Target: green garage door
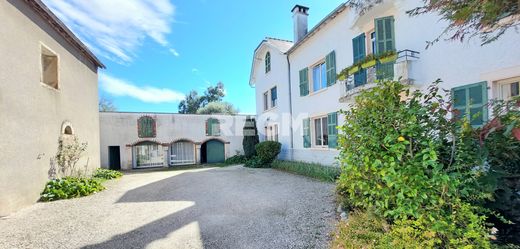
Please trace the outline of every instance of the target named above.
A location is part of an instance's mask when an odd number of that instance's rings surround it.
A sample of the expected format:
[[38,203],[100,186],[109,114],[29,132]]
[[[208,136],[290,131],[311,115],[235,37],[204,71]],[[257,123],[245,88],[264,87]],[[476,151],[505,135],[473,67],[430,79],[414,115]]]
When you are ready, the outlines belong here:
[[221,142],[217,140],[210,140],[212,141],[208,141],[206,147],[207,163],[220,163],[225,161],[225,153],[224,144]]

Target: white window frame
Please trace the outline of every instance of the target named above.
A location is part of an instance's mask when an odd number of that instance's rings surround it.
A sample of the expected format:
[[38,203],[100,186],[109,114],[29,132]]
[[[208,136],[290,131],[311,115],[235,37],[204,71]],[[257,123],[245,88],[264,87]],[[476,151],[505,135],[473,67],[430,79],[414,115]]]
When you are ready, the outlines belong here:
[[[520,76],[511,78],[507,79],[501,80],[495,82],[495,90],[494,88],[495,93],[494,96],[496,99],[503,100],[507,101],[511,99],[511,97],[504,97],[503,94],[502,88],[507,85],[513,84],[514,83],[518,83],[520,88]],[[516,95],[519,96],[520,96],[520,95]]]
[[[269,91],[269,99],[271,104],[271,108],[273,108],[277,106],[278,92],[277,86],[272,87]],[[273,102],[272,97],[272,90],[275,89],[276,89],[277,95],[276,93],[276,98]]]
[[[311,83],[309,87],[311,93],[318,92],[322,91],[328,88],[327,85],[327,78],[326,65],[325,60],[320,60],[320,61],[316,63],[310,67],[310,71],[311,78],[310,83]],[[320,82],[320,89],[314,89],[315,84],[314,69],[317,67],[321,68],[320,69],[320,78],[319,76]],[[325,82],[322,82],[323,78],[324,75],[325,77]]]
[[[311,148],[328,148],[328,124],[327,122],[328,116],[326,115],[322,116],[319,116],[311,118],[311,122],[310,126],[311,130]],[[321,145],[317,145],[316,132],[316,120],[320,120],[321,132]],[[325,135],[324,131],[324,123],[327,132]],[[325,136],[327,136],[327,141],[326,145],[324,142],[325,140]],[[323,120],[325,120],[325,124],[324,122]]]
[[269,110],[269,91],[267,91],[263,93],[263,110],[265,111]]
[[274,141],[278,142],[279,140],[279,128],[278,124],[270,124],[272,125],[267,125],[265,128],[265,140],[268,141]]
[[[41,42],[39,43],[40,51],[39,59],[40,69],[40,83],[41,85],[53,90],[59,91],[60,89],[61,84],[60,75],[60,68],[61,70],[60,63],[60,55],[48,46]],[[56,70],[56,87],[54,87],[45,82],[44,81],[44,73],[42,61],[42,57],[44,53],[44,50],[46,50],[56,57],[57,61]]]

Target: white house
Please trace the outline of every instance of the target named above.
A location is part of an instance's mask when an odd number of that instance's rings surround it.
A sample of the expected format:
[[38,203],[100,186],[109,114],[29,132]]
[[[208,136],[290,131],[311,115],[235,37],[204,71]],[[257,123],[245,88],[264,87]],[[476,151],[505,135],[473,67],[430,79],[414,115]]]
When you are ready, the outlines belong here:
[[2,0],[0,4],[0,54],[2,58],[0,64],[0,138],[0,216],[6,215],[24,206],[29,205],[37,201],[41,192],[56,166],[55,157],[58,150],[58,139],[71,138],[75,134],[81,143],[88,142],[88,147],[78,164],[90,170],[99,167],[100,160],[99,153],[98,77],[97,70],[105,67],[70,30],[39,0]]
[[[474,39],[462,43],[453,41],[441,41],[426,49],[426,41],[435,39],[448,25],[436,15],[430,14],[411,17],[405,12],[421,5],[422,1],[386,0],[361,16],[347,2],[340,5],[311,29],[307,28],[307,18],[310,12],[308,7],[297,5],[292,9],[294,28],[294,42],[273,38],[265,38],[254,52],[250,81],[250,85],[255,87],[256,95],[257,123],[263,140],[279,140],[283,144],[280,159],[314,162],[330,165],[335,165],[337,125],[341,125],[344,120],[337,112],[348,107],[359,90],[372,87],[376,79],[387,78],[399,79],[417,89],[423,89],[438,78],[443,80],[441,87],[452,91],[457,104],[456,108],[466,115],[482,113],[480,117],[471,122],[477,126],[488,119],[489,114],[485,104],[490,98],[508,98],[519,94],[520,68],[520,49],[517,49],[520,35],[511,29],[496,41],[484,46],[480,46],[480,40]],[[344,81],[336,79],[337,73],[372,54],[380,54],[386,51],[396,51],[399,57],[393,62],[371,66],[358,72]]]
[[101,167],[115,169],[132,169],[156,167],[168,167],[182,165],[223,162],[226,158],[238,154],[243,154],[242,144],[243,136],[243,129],[247,116],[241,115],[206,115],[184,114],[151,113],[100,112]]

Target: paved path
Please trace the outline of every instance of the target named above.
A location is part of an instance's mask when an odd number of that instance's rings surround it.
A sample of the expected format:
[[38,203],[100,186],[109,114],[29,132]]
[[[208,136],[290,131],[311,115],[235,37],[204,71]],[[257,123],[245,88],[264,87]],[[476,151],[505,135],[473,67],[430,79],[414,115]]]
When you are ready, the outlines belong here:
[[237,166],[223,168],[212,168],[170,171],[141,172],[129,174],[118,180],[106,182],[107,190],[89,197],[48,203],[38,203],[0,220],[0,248],[166,248],[170,249],[187,248],[326,248],[335,218],[333,198],[334,185],[270,169],[250,169]]

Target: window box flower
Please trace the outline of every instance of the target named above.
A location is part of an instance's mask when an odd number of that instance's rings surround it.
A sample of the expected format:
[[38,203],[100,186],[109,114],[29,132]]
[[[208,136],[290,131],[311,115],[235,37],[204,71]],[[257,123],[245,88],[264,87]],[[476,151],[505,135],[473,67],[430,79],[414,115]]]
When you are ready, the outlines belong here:
[[347,70],[348,74],[349,75],[353,75],[359,71],[359,66],[355,65],[357,66],[353,66]]
[[373,67],[375,66],[377,61],[374,59],[370,60],[369,60],[363,63],[362,63],[361,67],[364,69],[371,68],[369,67]]
[[392,55],[381,57],[379,60],[380,63],[382,64],[396,61],[398,56],[396,55],[398,54],[392,54]]

